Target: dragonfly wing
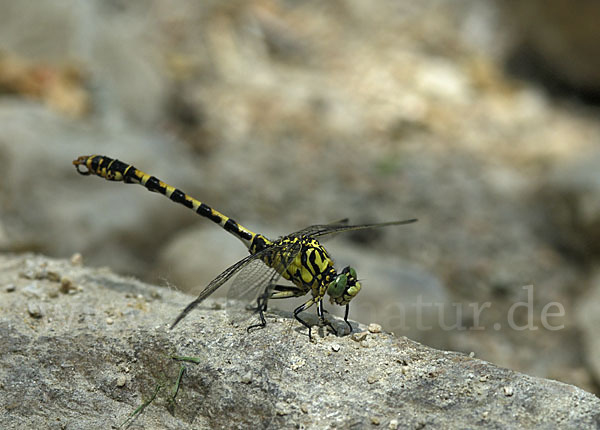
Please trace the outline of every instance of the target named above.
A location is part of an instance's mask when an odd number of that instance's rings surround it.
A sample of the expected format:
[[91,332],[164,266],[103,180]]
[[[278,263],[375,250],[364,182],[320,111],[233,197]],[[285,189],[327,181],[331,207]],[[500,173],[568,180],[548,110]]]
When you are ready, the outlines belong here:
[[281,275],[274,269],[268,266],[261,259],[255,259],[238,272],[227,294],[227,312],[232,323],[239,324],[245,321],[253,314],[252,310],[256,311],[257,301],[260,296],[268,291],[271,284],[275,284]]
[[238,324],[259,312],[257,299],[261,298],[263,303],[267,303],[273,289],[282,275],[294,260],[301,250],[301,246],[299,242],[288,243],[276,244],[269,249],[270,253],[267,260],[271,261],[272,266],[268,266],[262,259],[256,259],[239,271],[228,293],[228,311],[231,321]]
[[348,226],[348,218],[344,218],[327,224],[321,224],[313,225],[306,227],[291,234],[290,236],[297,236],[295,237],[304,236],[312,236],[322,231],[325,231],[332,228],[337,227],[341,227]]
[[171,330],[190,312],[203,301],[233,277],[237,273],[245,267],[265,254],[271,249],[269,248],[253,255],[249,255],[228,268],[211,281],[207,287],[203,290],[195,300],[188,304],[184,310],[179,314],[171,326]]
[[383,223],[377,223],[353,225],[342,225],[338,224],[336,225],[332,224],[311,226],[304,230],[312,229],[311,236],[315,237],[319,237],[337,233],[367,229],[376,228],[395,225],[401,225],[413,223],[417,221],[415,217],[414,219],[410,219],[404,220],[387,222]]

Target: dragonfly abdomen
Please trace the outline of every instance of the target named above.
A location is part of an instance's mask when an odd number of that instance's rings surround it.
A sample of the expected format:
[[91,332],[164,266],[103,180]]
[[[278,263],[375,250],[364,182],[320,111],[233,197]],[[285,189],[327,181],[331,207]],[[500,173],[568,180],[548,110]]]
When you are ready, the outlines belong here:
[[[109,157],[98,155],[81,156],[72,162],[80,174],[85,175],[95,174],[110,181],[122,181],[126,183],[138,183],[150,191],[159,193],[167,197],[172,201],[180,204],[194,211],[199,215],[209,219],[244,242],[249,249],[255,237],[260,236],[262,242],[269,242],[265,238],[253,232],[206,204],[194,198],[177,188],[170,186],[154,176],[149,175],[131,165]],[[79,166],[85,166],[87,171],[80,170]]]

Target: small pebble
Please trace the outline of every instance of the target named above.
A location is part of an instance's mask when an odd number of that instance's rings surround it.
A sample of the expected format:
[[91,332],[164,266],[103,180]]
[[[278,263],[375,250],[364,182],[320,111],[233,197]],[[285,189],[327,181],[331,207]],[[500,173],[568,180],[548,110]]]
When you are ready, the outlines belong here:
[[83,264],[83,259],[82,254],[78,253],[76,253],[72,255],[70,259],[71,264],[75,265],[80,266]]
[[5,292],[14,292],[16,290],[16,286],[13,284],[8,284],[5,288]]
[[289,405],[283,402],[276,402],[275,407],[277,415],[281,415],[281,416],[290,414],[291,412]]
[[512,386],[505,386],[504,389],[504,393],[507,397],[511,397],[514,393]]
[[488,380],[488,376],[486,375],[484,375],[480,377],[479,380],[480,382],[484,382]]
[[380,425],[380,421],[379,418],[373,416],[372,418],[371,416],[371,423],[374,425]]
[[42,297],[42,291],[39,287],[37,283],[37,282],[34,281],[21,289],[21,291],[26,297],[31,298],[38,298],[38,299]]
[[297,370],[304,366],[307,363],[303,360],[299,359],[300,360],[293,360],[292,364],[291,366],[292,370]]
[[118,387],[122,387],[126,385],[127,380],[126,376],[122,375],[121,375],[117,378],[116,385]]
[[240,378],[241,382],[245,384],[249,384],[251,383],[253,379],[253,375],[251,371],[249,371]]
[[54,282],[58,282],[62,279],[61,278],[60,274],[54,271],[47,271],[46,274],[46,278],[51,281]]
[[67,277],[62,277],[60,281],[61,285],[60,286],[60,292],[64,294],[69,294],[70,290],[74,289],[74,286],[71,280]]
[[469,353],[469,357],[472,358],[476,357],[475,356],[475,351],[474,353],[473,351]]
[[38,319],[42,317],[43,315],[42,311],[40,307],[37,303],[31,303],[31,302],[27,304],[28,309],[28,313],[29,313],[31,317]]
[[308,413],[308,411],[309,409],[307,404],[304,404],[300,405],[300,410],[304,413]]
[[380,333],[382,329],[381,325],[375,323],[371,323],[368,327],[369,332],[374,333]]
[[367,382],[370,384],[372,384],[376,382],[380,379],[380,375],[375,373],[371,374],[367,377]]
[[399,427],[399,423],[397,419],[393,419],[389,421],[388,428],[391,430],[395,430]]
[[363,341],[367,336],[368,334],[368,332],[364,331],[363,332],[359,332],[355,333],[352,334],[352,340],[359,342]]
[[331,347],[332,351],[337,352],[339,351],[341,347],[340,346],[339,344],[335,343],[336,344],[332,344]]
[[107,319],[106,317],[106,322],[108,325],[112,325],[114,322],[114,320],[112,318],[108,317]]

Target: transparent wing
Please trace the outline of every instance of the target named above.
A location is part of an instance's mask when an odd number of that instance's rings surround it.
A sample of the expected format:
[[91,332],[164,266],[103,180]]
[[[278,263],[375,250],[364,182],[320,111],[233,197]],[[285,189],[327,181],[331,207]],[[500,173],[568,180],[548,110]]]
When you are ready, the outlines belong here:
[[238,272],[227,295],[227,311],[232,323],[240,324],[253,315],[257,315],[259,311],[258,303],[259,297],[266,305],[273,289],[282,275],[288,268],[301,250],[300,242],[292,242],[274,246],[269,248],[271,252],[269,256],[272,266],[268,266],[262,259],[255,259]]
[[273,285],[275,285],[281,276],[275,269],[268,266],[260,259],[254,259],[247,265],[243,269],[238,272],[227,294],[227,312],[231,322],[235,324],[240,324],[257,313],[257,299],[263,295],[269,295]]
[[316,225],[310,226],[292,234],[289,236],[306,235],[314,237],[319,237],[336,233],[366,229],[382,227],[394,225],[402,225],[416,222],[417,218],[411,219],[381,223],[350,225],[338,222],[330,224]]
[[184,310],[179,314],[171,326],[171,330],[190,312],[203,301],[234,276],[238,272],[256,259],[259,259],[271,250],[271,247],[264,250],[253,255],[249,255],[228,268],[211,281],[207,287],[203,290],[195,300],[188,304]]
[[327,224],[321,224],[313,225],[306,227],[291,234],[290,236],[296,236],[296,237],[304,235],[305,236],[311,236],[320,231],[343,226],[348,226],[348,218],[344,218]]

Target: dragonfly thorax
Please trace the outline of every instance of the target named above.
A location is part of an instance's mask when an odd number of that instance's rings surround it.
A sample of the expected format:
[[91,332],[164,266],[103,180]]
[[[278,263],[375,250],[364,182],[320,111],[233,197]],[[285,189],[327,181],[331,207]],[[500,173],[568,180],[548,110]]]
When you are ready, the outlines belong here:
[[298,251],[288,267],[282,274],[284,278],[288,279],[301,288],[305,288],[312,291],[314,297],[323,297],[325,293],[327,286],[336,276],[336,272],[333,266],[333,262],[324,247],[314,237],[298,237],[283,239],[296,244]]

